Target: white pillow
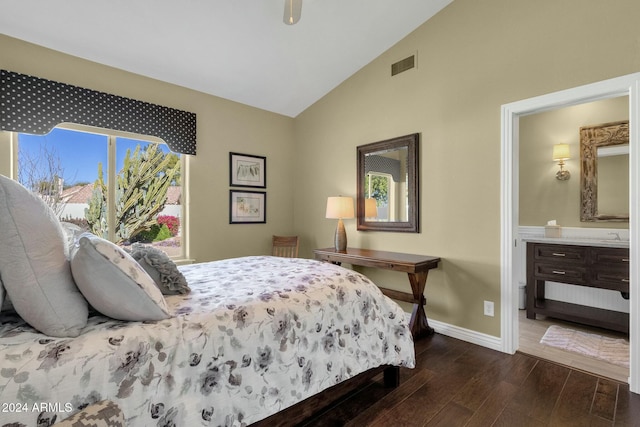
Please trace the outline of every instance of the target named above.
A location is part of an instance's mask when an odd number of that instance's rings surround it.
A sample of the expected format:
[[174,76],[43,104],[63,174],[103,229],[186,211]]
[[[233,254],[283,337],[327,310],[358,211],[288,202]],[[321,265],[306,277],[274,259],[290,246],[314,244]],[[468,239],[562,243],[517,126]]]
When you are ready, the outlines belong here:
[[70,256],[70,252],[72,247],[76,244],[80,236],[84,231],[82,228],[72,223],[64,221],[61,221],[61,225],[66,238],[66,243],[69,253],[66,255]]
[[90,233],[83,233],[80,237],[78,242],[71,251],[71,269],[78,288],[93,307],[102,314],[116,319],[133,321],[160,320],[170,317],[169,312],[165,299],[153,280],[135,260],[121,248],[109,241],[98,237]]
[[18,183],[0,174],[0,275],[8,296],[11,300],[17,313],[34,328],[50,336],[63,337],[77,337],[86,324],[88,316],[87,303],[74,283],[65,251],[66,247],[64,235],[60,223],[51,210],[41,199]]

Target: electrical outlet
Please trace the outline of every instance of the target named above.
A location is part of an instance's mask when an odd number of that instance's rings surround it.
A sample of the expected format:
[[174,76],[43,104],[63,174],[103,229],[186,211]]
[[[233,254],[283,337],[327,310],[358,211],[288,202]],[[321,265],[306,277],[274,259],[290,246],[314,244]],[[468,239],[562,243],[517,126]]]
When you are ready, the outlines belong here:
[[491,301],[484,301],[484,315],[487,316],[493,317],[494,315],[494,303]]

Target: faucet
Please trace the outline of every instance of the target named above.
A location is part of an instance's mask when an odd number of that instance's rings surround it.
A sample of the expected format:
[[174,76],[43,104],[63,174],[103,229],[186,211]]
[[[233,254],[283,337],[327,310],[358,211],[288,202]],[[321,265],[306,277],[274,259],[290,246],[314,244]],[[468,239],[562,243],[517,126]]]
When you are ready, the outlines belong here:
[[607,234],[609,235],[613,235],[615,236],[613,240],[620,241],[621,239],[621,238],[618,232],[611,232]]

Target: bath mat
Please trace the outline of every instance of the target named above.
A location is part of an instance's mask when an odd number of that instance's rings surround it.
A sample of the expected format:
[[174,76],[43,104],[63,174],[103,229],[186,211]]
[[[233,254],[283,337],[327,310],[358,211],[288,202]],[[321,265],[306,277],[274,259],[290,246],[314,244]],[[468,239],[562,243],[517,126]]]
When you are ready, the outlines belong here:
[[566,328],[555,325],[551,325],[546,331],[540,342],[542,344],[591,357],[613,364],[624,367],[629,367],[629,344],[627,340],[606,337],[592,333],[587,333]]

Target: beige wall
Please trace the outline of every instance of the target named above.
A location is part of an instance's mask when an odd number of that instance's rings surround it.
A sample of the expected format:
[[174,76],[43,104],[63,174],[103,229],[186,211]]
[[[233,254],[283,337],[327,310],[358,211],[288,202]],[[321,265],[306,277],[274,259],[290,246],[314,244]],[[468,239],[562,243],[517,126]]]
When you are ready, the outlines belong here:
[[[431,272],[427,284],[427,313],[430,318],[495,336],[500,336],[500,108],[502,104],[635,72],[640,71],[640,28],[637,24],[640,3],[635,0],[604,2],[597,0],[482,0],[456,0],[437,15],[296,118],[297,160],[294,216],[297,230],[308,236],[300,250],[307,256],[313,247],[330,246],[335,222],[324,218],[324,204],[328,195],[356,195],[356,146],[414,132],[421,132],[421,234],[357,232],[354,220],[345,221],[350,245],[441,256],[444,261],[439,269]],[[418,51],[418,68],[391,78],[390,63]],[[400,274],[371,272],[373,279],[399,289],[408,290],[408,279]],[[483,300],[496,301],[494,318],[483,315]]]
[[[520,226],[543,226],[549,220],[556,219],[559,225],[568,227],[599,228],[628,228],[628,222],[580,222],[580,142],[579,129],[583,126],[588,126],[629,119],[628,97],[624,96],[560,109],[522,117],[520,121],[520,194],[520,205],[519,210]],[[571,172],[571,178],[565,182],[554,179],[559,166],[551,160],[554,144],[567,143],[570,147],[571,159],[567,160],[565,168]],[[624,193],[625,200],[628,200],[628,174],[616,188]],[[609,211],[609,215],[622,212]],[[601,170],[599,176],[604,176]]]
[[[0,35],[0,68],[31,75],[197,113],[197,156],[188,156],[189,199],[190,257],[202,261],[246,255],[265,254],[270,252],[272,234],[287,234],[293,232],[293,181],[292,166],[294,158],[293,119],[246,106],[226,100],[73,57]],[[267,224],[229,224],[229,151],[267,156]],[[0,174],[10,174],[8,132],[0,134]]]

